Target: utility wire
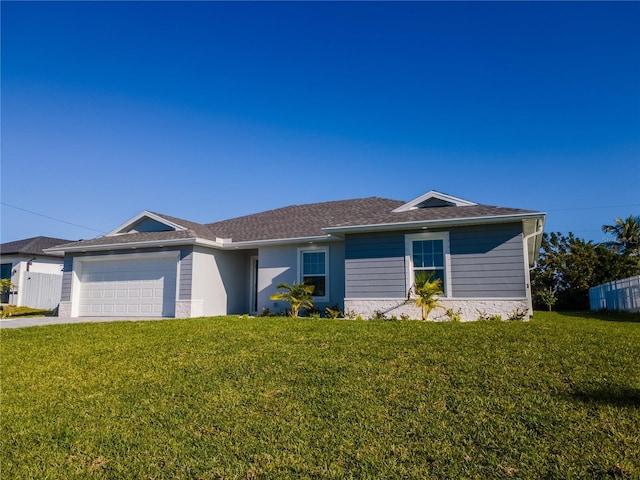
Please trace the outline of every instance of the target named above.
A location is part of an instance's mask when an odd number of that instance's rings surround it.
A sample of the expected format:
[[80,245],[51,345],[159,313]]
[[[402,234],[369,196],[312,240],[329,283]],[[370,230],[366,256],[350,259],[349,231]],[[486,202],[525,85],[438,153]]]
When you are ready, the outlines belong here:
[[544,210],[548,212],[569,211],[588,210],[592,210],[612,208],[640,207],[640,204],[628,204],[626,205],[614,205],[608,206],[586,207],[578,207],[568,208],[554,209],[550,209]]
[[29,210],[13,205],[0,201],[0,204],[35,215],[52,220],[62,223],[85,229],[90,230],[104,234],[108,232],[97,229],[77,224],[46,215]]

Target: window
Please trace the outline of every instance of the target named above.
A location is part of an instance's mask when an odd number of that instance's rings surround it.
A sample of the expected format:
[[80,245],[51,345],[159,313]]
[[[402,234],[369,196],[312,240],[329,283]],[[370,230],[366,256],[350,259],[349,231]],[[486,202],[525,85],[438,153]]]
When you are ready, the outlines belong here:
[[299,260],[300,264],[299,271],[300,281],[314,286],[313,296],[317,299],[321,297],[328,298],[328,248],[316,249],[300,250],[300,255]]
[[[11,279],[12,269],[12,263],[3,263],[0,267],[0,278],[5,279]],[[9,303],[9,295],[10,289],[7,287],[2,287],[0,290],[0,301],[3,303]]]
[[406,235],[405,240],[406,260],[408,289],[414,284],[417,272],[423,272],[441,280],[444,296],[449,296],[451,291],[449,274],[450,268],[449,263],[449,237],[447,232],[440,232],[436,233],[427,233]]

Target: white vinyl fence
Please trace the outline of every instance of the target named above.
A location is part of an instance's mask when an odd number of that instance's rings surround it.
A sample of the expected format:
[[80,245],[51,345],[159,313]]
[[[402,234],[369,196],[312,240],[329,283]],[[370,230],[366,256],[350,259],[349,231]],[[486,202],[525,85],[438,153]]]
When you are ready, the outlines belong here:
[[590,288],[589,292],[590,308],[592,311],[603,310],[616,310],[634,312],[640,312],[640,276],[637,276],[610,282],[605,284]]
[[17,304],[21,306],[26,306],[41,309],[53,309],[60,303],[61,297],[62,275],[22,271],[20,279]]

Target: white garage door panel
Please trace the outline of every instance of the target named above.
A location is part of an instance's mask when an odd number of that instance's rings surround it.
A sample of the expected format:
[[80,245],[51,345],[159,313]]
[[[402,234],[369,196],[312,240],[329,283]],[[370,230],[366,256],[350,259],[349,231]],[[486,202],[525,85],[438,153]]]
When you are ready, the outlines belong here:
[[112,316],[116,315],[139,316],[174,316],[175,312],[176,279],[177,261],[175,257],[154,257],[152,258],[134,258],[127,260],[119,260],[84,262],[80,275],[80,293],[79,316]]

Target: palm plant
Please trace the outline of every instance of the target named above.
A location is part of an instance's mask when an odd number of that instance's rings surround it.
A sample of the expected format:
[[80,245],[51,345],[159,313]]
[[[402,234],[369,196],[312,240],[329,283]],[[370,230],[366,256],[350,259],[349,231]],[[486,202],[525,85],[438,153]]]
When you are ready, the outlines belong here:
[[283,292],[278,292],[270,296],[270,300],[283,301],[290,305],[292,317],[298,317],[300,308],[312,308],[314,305],[312,295],[315,287],[304,282],[300,283],[294,283],[290,285],[283,282],[277,285],[277,289],[283,289]]
[[428,274],[425,272],[417,272],[415,281],[408,294],[408,300],[414,302],[417,306],[421,308],[422,318],[423,321],[428,321],[430,312],[434,309],[442,306],[437,297],[439,295],[443,294],[442,283],[439,278],[435,278],[433,273]]
[[630,215],[627,219],[615,218],[615,225],[603,225],[602,229],[604,233],[608,233],[613,235],[614,239],[605,243],[605,246],[623,254],[630,255],[638,255],[640,252],[640,216],[636,216]]

